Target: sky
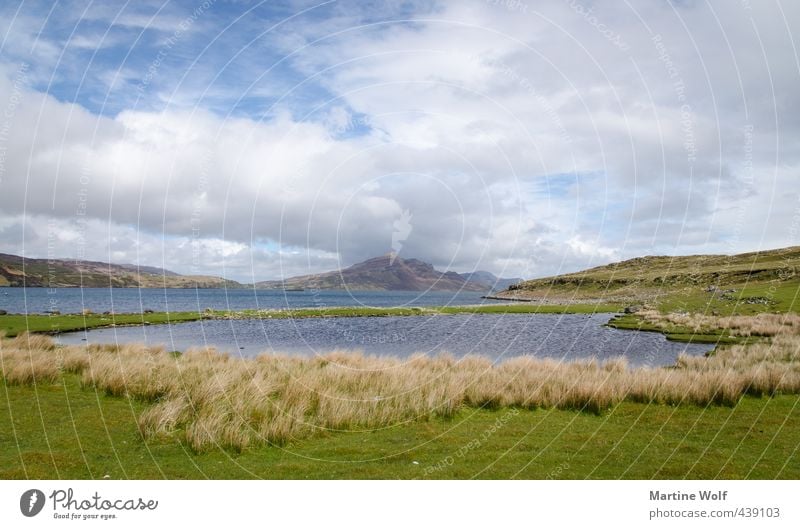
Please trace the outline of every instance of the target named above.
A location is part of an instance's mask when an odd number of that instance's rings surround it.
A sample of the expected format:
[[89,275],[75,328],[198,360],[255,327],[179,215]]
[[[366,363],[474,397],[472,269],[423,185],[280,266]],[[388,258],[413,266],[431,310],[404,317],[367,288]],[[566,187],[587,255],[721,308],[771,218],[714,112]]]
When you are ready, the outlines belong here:
[[390,252],[460,272],[487,270],[504,277],[542,277],[643,255],[728,254],[797,245],[800,222],[800,3],[791,1],[527,0],[260,2],[195,0],[118,2],[2,2],[0,16],[0,252],[40,258],[86,259],[163,267],[180,273],[217,275],[248,282],[330,270]]

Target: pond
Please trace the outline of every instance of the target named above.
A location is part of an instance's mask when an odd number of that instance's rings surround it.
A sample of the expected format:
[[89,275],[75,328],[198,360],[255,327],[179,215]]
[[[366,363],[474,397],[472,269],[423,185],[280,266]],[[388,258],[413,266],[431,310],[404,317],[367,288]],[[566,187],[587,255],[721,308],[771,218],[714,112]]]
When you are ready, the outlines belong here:
[[566,360],[594,358],[601,360],[622,356],[633,366],[663,366],[673,364],[679,354],[701,355],[712,349],[712,345],[669,342],[659,333],[616,330],[603,325],[614,315],[608,314],[581,315],[525,314],[460,314],[402,317],[320,318],[251,320],[206,320],[176,324],[110,328],[63,334],[56,339],[65,344],[138,342],[163,346],[168,350],[184,350],[197,346],[213,346],[221,351],[249,357],[265,353],[285,353],[307,355],[322,354],[335,350],[361,351],[368,354],[404,357],[417,353],[434,354],[447,352],[457,356],[472,354],[485,356],[495,360],[525,355]]

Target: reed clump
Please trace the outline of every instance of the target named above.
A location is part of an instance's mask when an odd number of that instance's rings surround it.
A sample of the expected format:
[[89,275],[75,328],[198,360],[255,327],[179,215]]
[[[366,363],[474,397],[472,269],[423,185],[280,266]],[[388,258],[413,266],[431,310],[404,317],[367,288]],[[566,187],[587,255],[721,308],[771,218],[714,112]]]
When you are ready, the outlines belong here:
[[419,355],[402,359],[338,351],[314,357],[267,354],[248,360],[206,349],[196,349],[177,356],[162,349],[137,345],[56,347],[48,337],[25,335],[12,339],[0,338],[0,368],[8,384],[37,384],[57,382],[65,373],[78,374],[83,385],[111,395],[139,399],[151,404],[138,418],[138,426],[145,440],[177,434],[198,452],[215,446],[239,450],[266,443],[279,445],[325,431],[372,429],[412,421],[451,416],[464,407],[557,408],[599,413],[624,400],[675,405],[735,405],[743,395],[774,395],[780,393],[800,394],[800,328],[795,317],[790,319],[774,318],[698,320],[699,325],[727,325],[738,332],[769,333],[770,339],[751,344],[724,347],[711,357],[680,356],[673,368],[629,368],[623,359],[601,362],[593,360],[567,362],[522,356],[498,364],[477,356],[464,357]]

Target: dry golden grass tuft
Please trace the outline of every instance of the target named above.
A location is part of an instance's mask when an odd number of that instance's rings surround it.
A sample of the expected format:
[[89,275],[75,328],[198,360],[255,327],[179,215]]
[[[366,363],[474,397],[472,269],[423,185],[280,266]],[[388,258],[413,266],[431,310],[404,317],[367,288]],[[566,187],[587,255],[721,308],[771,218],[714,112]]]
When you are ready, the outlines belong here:
[[701,333],[717,330],[728,330],[731,335],[744,337],[751,336],[771,337],[783,334],[800,334],[800,315],[792,313],[779,314],[769,313],[764,313],[748,316],[734,316],[722,317],[693,313],[675,313],[663,314],[655,310],[640,311],[637,315],[641,316],[649,323],[659,325],[667,323],[689,328],[696,332]]
[[[771,336],[761,342],[720,348],[712,357],[681,356],[673,368],[628,368],[624,360],[563,362],[520,356],[495,365],[485,358],[417,355],[405,360],[343,352],[314,357],[263,355],[253,359],[240,359],[208,349],[195,349],[178,356],[142,345],[70,347],[56,347],[48,337],[25,335],[12,339],[0,339],[0,363],[3,377],[11,384],[53,383],[64,373],[77,373],[84,384],[112,395],[140,399],[153,404],[138,418],[140,432],[145,439],[178,434],[197,451],[217,446],[241,449],[264,443],[281,444],[326,430],[372,429],[410,421],[451,416],[463,406],[497,408],[506,407],[571,409],[599,413],[626,399],[639,402],[700,405],[735,405],[743,394],[772,395],[779,393],[800,393],[800,317],[770,314],[762,317],[723,318],[695,317],[699,328],[726,326],[736,332]],[[683,316],[668,316],[685,325]]]

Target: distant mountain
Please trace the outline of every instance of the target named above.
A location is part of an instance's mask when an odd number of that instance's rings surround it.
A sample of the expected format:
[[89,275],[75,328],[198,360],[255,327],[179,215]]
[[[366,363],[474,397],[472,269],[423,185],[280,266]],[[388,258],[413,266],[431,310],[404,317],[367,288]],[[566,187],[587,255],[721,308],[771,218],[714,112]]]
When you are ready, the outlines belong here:
[[0,253],[0,286],[57,287],[135,287],[188,288],[238,288],[244,286],[237,282],[213,276],[189,275],[181,275],[171,271],[154,267],[125,264],[120,265],[99,262],[58,259],[34,259]]
[[351,266],[341,270],[289,278],[283,281],[267,281],[256,283],[258,288],[341,290],[339,289],[385,291],[397,290],[404,291],[421,291],[425,290],[444,291],[456,291],[461,290],[479,292],[487,292],[491,289],[484,283],[470,281],[462,275],[455,272],[442,272],[435,269],[432,265],[416,259],[406,259],[384,255]]
[[500,291],[508,289],[512,285],[520,283],[525,280],[522,278],[500,278],[487,271],[476,271],[474,272],[464,273],[458,274],[463,278],[468,281],[486,286],[490,291]]
[[[216,276],[183,275],[157,267],[61,259],[35,259],[0,253],[0,286],[22,287],[81,287],[202,288],[252,288],[253,284],[243,284]],[[488,272],[474,272],[466,274],[438,271],[432,265],[416,259],[406,259],[385,255],[362,262],[341,270],[294,277],[281,281],[263,281],[255,284],[255,288],[272,289],[295,289],[399,291],[467,291],[487,293],[505,288],[509,285],[521,281],[514,279],[500,279]]]

